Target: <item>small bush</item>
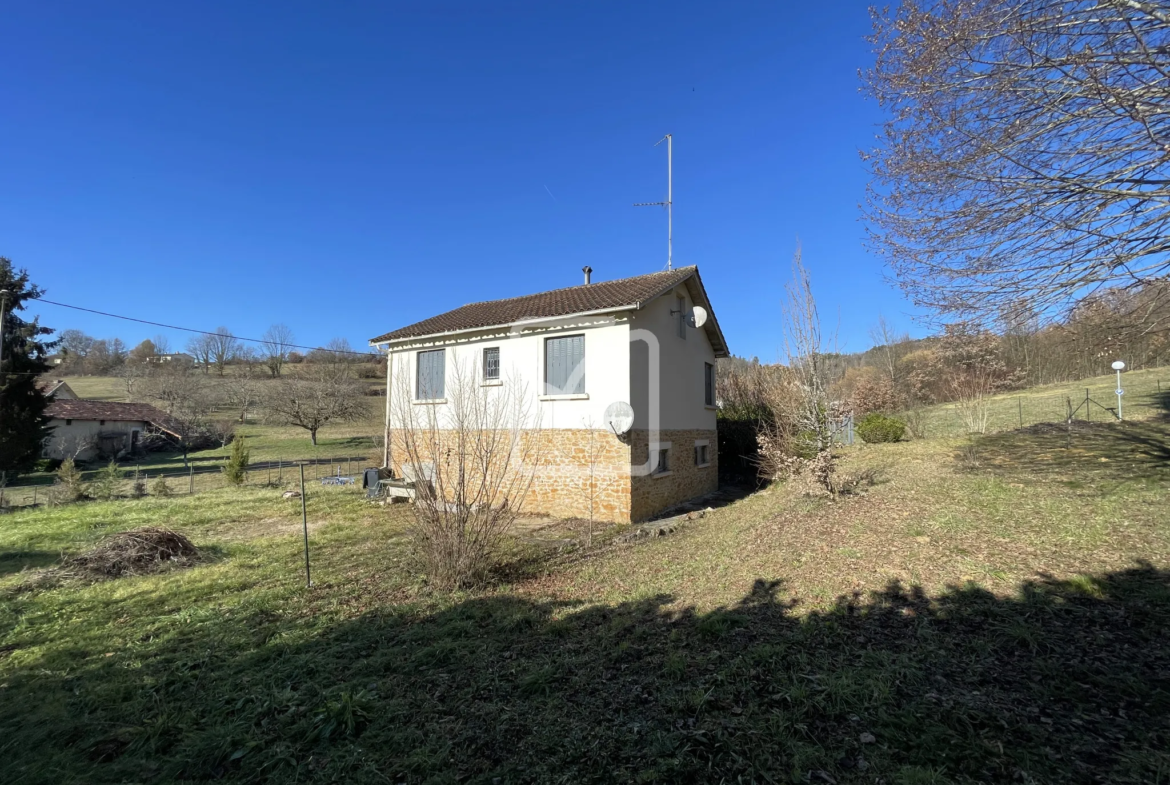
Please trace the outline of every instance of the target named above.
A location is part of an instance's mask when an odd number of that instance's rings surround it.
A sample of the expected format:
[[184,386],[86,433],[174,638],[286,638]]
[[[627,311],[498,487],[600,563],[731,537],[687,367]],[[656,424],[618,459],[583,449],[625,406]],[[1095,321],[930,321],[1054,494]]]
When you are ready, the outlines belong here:
[[94,479],[88,486],[88,494],[97,500],[110,500],[116,497],[122,476],[115,461],[111,460],[107,466],[99,471]]
[[164,476],[160,474],[151,485],[150,491],[151,495],[159,497],[171,497],[172,491]]
[[228,461],[223,470],[226,480],[233,485],[242,485],[245,480],[247,468],[249,464],[250,454],[247,450],[242,436],[236,435],[232,442],[232,451]]
[[867,443],[888,443],[900,441],[905,434],[906,424],[902,421],[892,417],[875,412],[867,415],[856,425],[856,433]]
[[76,502],[84,496],[84,486],[81,473],[72,458],[68,458],[63,461],[56,472],[56,480],[51,492],[51,499],[53,503],[60,504]]

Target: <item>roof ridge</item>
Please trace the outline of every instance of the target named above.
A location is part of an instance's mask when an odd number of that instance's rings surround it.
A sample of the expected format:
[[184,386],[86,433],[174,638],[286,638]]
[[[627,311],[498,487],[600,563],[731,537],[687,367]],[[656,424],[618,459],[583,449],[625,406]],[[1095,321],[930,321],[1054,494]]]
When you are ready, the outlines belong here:
[[458,308],[462,308],[474,305],[500,303],[537,296],[602,285],[620,283],[653,276],[680,272],[684,270],[698,269],[696,264],[669,270],[664,270],[621,278],[575,285],[510,297],[466,303]]

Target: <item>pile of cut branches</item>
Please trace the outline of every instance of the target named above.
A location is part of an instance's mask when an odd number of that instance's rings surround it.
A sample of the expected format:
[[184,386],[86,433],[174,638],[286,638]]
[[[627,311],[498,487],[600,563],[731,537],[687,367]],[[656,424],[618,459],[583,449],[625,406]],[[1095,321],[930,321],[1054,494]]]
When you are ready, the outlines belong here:
[[94,582],[128,576],[156,573],[170,568],[191,566],[203,560],[203,554],[186,536],[166,528],[146,527],[112,535],[93,548],[75,556],[64,558],[60,566],[42,571],[29,581],[21,585],[20,589],[29,590],[52,587],[70,581]]

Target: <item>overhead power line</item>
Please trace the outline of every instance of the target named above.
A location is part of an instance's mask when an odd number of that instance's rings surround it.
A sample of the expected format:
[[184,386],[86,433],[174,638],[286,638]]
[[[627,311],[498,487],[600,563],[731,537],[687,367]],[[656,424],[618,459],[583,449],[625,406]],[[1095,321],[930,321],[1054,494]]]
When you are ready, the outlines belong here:
[[[98,310],[49,300],[42,298],[28,298],[35,301],[107,317],[179,331],[211,336],[222,336],[223,333],[167,324]],[[337,354],[351,354],[356,356],[367,357],[373,353],[348,350],[335,350],[320,346],[310,346],[281,343],[285,348],[328,351]],[[253,338],[244,337],[232,334],[229,336],[235,340],[266,345],[270,345],[276,342]]]

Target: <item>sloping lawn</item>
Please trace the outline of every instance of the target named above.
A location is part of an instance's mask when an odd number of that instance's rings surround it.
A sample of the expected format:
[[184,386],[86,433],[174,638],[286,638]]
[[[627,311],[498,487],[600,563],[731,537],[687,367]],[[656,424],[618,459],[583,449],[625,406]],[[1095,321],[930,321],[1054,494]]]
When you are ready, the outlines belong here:
[[[316,492],[310,499],[315,587],[304,589],[298,507],[269,490],[216,491],[181,500],[145,500],[23,512],[0,518],[0,563],[19,568],[11,553],[51,555],[84,547],[105,532],[150,523],[172,525],[214,554],[212,563],[161,575],[14,594],[19,572],[0,579],[0,742],[6,782],[454,782],[1170,783],[1170,520],[1165,466],[1149,443],[1124,472],[1100,460],[1108,432],[1064,448],[1028,431],[985,439],[973,451],[962,440],[863,447],[851,452],[842,470],[879,467],[880,482],[863,495],[835,501],[805,498],[780,485],[685,523],[671,535],[556,556],[506,582],[468,595],[434,596],[411,568],[406,549],[407,507],[369,507],[350,491]],[[1065,468],[1053,474],[1045,454],[1060,449]]]

